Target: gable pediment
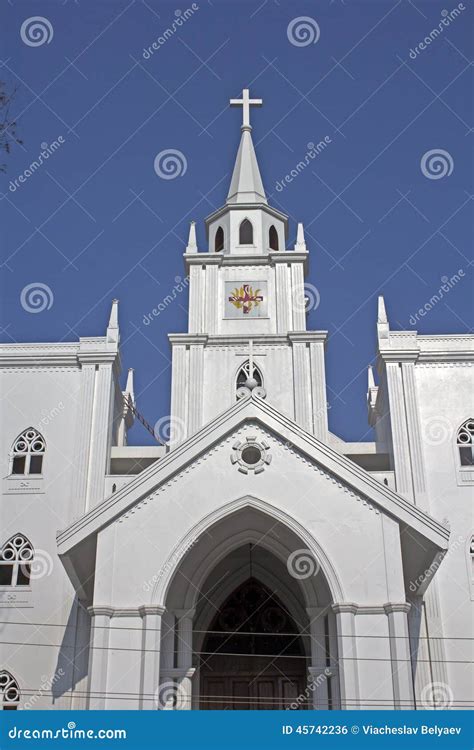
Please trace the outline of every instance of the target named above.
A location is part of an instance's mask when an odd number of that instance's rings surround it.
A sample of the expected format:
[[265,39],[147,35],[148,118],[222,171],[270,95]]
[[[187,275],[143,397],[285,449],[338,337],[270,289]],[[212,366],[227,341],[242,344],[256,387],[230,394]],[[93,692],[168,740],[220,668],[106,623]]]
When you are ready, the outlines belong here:
[[[366,471],[315,438],[261,399],[251,397],[237,403],[157,462],[143,471],[125,486],[99,504],[58,534],[58,553],[65,559],[78,547],[96,537],[98,532],[115,522],[123,520],[151,503],[157,502],[179,483],[190,486],[188,482],[207,482],[208,491],[212,492],[213,476],[223,477],[230,487],[242,479],[236,456],[242,454],[242,447],[250,436],[258,443],[265,443],[266,459],[262,467],[264,477],[287,471],[303,478],[311,473],[338,487],[355,503],[372,515],[386,514],[399,523],[401,529],[408,529],[412,536],[426,539],[429,549],[442,553],[446,550],[449,532],[444,526],[390,489],[380,483]],[[248,491],[254,492],[256,488],[247,483]],[[198,471],[206,464],[206,473]],[[249,472],[257,477],[256,470]],[[196,471],[196,479],[191,478]]]

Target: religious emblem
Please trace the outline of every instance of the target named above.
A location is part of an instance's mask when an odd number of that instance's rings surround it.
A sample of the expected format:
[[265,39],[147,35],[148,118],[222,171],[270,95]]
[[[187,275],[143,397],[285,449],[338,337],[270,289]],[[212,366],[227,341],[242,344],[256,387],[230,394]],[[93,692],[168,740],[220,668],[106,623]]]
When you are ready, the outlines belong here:
[[260,289],[253,290],[253,287],[249,284],[243,284],[243,285],[234,289],[228,299],[237,309],[242,310],[243,314],[245,315],[249,314],[254,307],[258,307],[263,300],[263,296]]

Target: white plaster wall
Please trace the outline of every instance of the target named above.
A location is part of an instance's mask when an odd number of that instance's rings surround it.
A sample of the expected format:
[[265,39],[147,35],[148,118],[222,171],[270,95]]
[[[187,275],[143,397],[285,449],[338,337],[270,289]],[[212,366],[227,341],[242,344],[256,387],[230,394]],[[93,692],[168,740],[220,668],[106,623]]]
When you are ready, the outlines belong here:
[[428,497],[430,512],[437,520],[448,519],[451,529],[450,548],[436,574],[439,593],[448,678],[456,700],[473,700],[474,683],[471,665],[448,663],[452,661],[473,661],[472,640],[454,640],[473,636],[474,611],[469,576],[469,551],[468,542],[474,530],[473,502],[474,496],[474,485],[458,485],[459,466],[456,445],[456,434],[460,425],[474,413],[473,393],[474,389],[473,368],[469,366],[440,364],[436,365],[417,365],[415,369]]
[[393,695],[392,670],[388,624],[387,616],[384,614],[363,614],[355,615],[355,630],[357,638],[356,649],[359,682],[360,708],[364,709],[383,710],[392,707]]
[[[203,424],[207,423],[234,404],[236,399],[236,391],[235,386],[237,373],[240,368],[248,359],[248,345],[234,346],[209,346],[205,348],[204,355]],[[292,360],[292,353],[290,345],[272,346],[260,346],[256,343],[254,350],[256,354],[254,361],[262,373],[268,401],[283,413],[294,419],[293,373]],[[265,356],[258,356],[261,352]]]
[[[106,708],[113,710],[136,710],[140,708],[140,671],[138,667],[142,660],[142,618],[131,616],[112,617],[110,630],[107,675],[107,689]],[[143,659],[152,660],[156,657],[154,653],[150,652],[143,655]]]
[[[74,463],[74,446],[76,417],[78,409],[79,371],[75,369],[42,369],[2,370],[0,388],[2,396],[2,430],[0,434],[0,458],[2,469],[2,497],[0,503],[0,545],[17,532],[25,534],[34,546],[39,576],[29,587],[0,588],[0,668],[7,668],[19,682],[23,704],[31,699],[31,695],[56,674],[60,679],[55,684],[55,692],[60,693],[71,685],[74,632],[56,626],[75,622],[74,590],[56,553],[56,531],[72,521],[71,491]],[[10,449],[15,438],[28,426],[33,426],[43,434],[46,444],[42,478],[26,479],[28,487],[20,488],[23,479],[8,478]],[[47,685],[33,700],[33,708],[70,707],[70,698],[67,694],[53,704],[50,689]],[[23,621],[30,623],[49,623],[48,627],[37,627],[33,624],[17,625]],[[32,492],[24,491],[32,488],[38,489]],[[60,668],[65,673],[57,675]]]

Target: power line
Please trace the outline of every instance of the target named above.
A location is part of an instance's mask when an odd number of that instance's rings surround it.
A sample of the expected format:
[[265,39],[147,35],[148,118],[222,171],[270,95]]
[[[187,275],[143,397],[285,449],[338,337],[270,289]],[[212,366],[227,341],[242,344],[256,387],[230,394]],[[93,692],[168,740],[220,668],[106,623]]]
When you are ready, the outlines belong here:
[[[213,656],[254,657],[272,659],[297,659],[310,660],[311,656],[305,655],[273,654],[260,654],[244,653],[221,651],[201,651],[193,650],[190,652],[196,656]],[[89,645],[89,650],[134,652],[142,654],[147,653],[160,653],[162,649],[148,649],[113,646],[101,646]],[[338,656],[336,661],[377,661],[395,663],[393,662],[411,663],[411,659],[397,659],[390,657],[385,658],[373,657],[360,657]],[[10,645],[26,647],[46,647],[58,649],[64,648],[72,651],[75,646],[63,646],[63,644],[33,643],[4,641],[0,641],[0,645]],[[417,663],[425,662],[429,663],[460,664],[466,665],[474,662],[465,660],[431,659],[417,659]]]
[[[259,698],[251,696],[244,696],[201,694],[190,699],[181,696],[177,692],[176,697],[178,704],[189,704],[193,702],[199,703],[227,703],[240,704],[244,703],[257,704],[264,702],[270,702],[284,706],[290,706],[297,702],[299,707],[303,706],[314,707],[311,699],[298,700],[301,693],[292,700],[284,700],[280,698]],[[154,693],[116,693],[109,691],[71,691],[60,697],[71,698],[86,698],[92,700],[135,701],[137,703],[152,702],[156,705],[164,705],[159,696],[160,688]],[[358,698],[356,699],[344,699],[344,706],[359,708],[363,705],[373,708],[382,708],[393,709],[394,698]],[[457,699],[449,703],[449,709],[468,709],[474,707],[472,700]],[[20,688],[21,697],[29,696],[41,698],[48,697],[41,689],[36,692]],[[399,699],[396,703],[401,707],[412,708],[414,701]],[[426,702],[426,708],[436,707],[436,701]],[[337,705],[340,701],[332,700],[332,710],[338,710]],[[326,701],[319,701],[322,710],[326,710]],[[417,700],[418,705],[423,706],[425,705],[422,701]],[[440,709],[448,707],[439,705]]]
[[[297,638],[312,638],[311,633],[304,632],[300,633],[239,631],[241,630],[232,631],[202,630],[193,629],[192,633],[233,636],[235,635],[260,636],[281,636]],[[439,640],[456,641],[461,640],[474,641],[474,636],[455,636],[451,637],[434,635],[430,636],[403,636],[363,634],[357,634],[357,639],[363,638],[386,639],[391,639],[398,640],[402,639],[413,640],[431,640],[429,641]],[[59,627],[65,629],[66,625],[55,623],[39,623],[10,621],[0,621],[0,625],[14,625],[38,627]],[[130,626],[118,627],[110,627],[106,625],[98,626],[94,625],[94,630],[106,629],[112,632],[135,631],[143,632],[143,627]],[[340,634],[335,632],[332,637],[347,638],[353,638],[354,634]],[[146,632],[162,632],[164,628],[150,628],[146,627]]]
[[[72,690],[62,696],[63,697],[112,698],[115,700],[146,700],[144,701],[156,700],[161,688],[166,686],[163,682],[154,693],[139,693],[133,692]],[[385,699],[377,697],[378,698],[360,698],[344,702],[363,703],[369,703],[379,705],[393,705],[393,697]],[[37,691],[32,688],[26,688],[20,687],[21,696],[31,695],[32,696],[44,697],[48,695],[44,689],[40,688]],[[199,699],[206,698],[227,698],[233,700],[234,696],[225,694],[221,694],[217,695],[200,693]],[[457,699],[451,706],[458,704],[467,707],[474,704],[472,699]],[[412,701],[405,699],[400,699],[400,703],[410,704],[411,706]],[[259,700],[259,698],[255,698],[250,697],[250,700]],[[237,698],[242,698],[245,696],[237,696]],[[286,679],[291,681],[291,677]]]

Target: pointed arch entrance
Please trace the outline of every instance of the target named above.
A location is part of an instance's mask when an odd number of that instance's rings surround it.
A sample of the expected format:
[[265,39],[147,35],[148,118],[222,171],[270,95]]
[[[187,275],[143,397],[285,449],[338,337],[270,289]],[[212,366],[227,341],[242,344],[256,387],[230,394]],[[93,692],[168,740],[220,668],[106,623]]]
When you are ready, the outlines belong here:
[[[172,683],[177,696],[174,707],[199,709],[338,708],[338,692],[336,619],[331,606],[339,592],[337,576],[314,539],[288,516],[262,501],[252,498],[243,498],[220,508],[218,512],[204,520],[185,537],[169,559],[175,564],[156,586],[153,599],[165,607],[162,624],[160,674],[160,684],[168,687]],[[306,576],[292,566],[295,557],[301,553],[315,562]]]
[[310,704],[307,699],[298,700],[298,696],[304,696],[307,685],[307,669],[309,665],[309,656],[305,649],[299,627],[277,595],[254,577],[250,577],[232,593],[218,610],[204,639],[200,659],[200,708],[221,710],[284,709],[292,706],[306,708]]

